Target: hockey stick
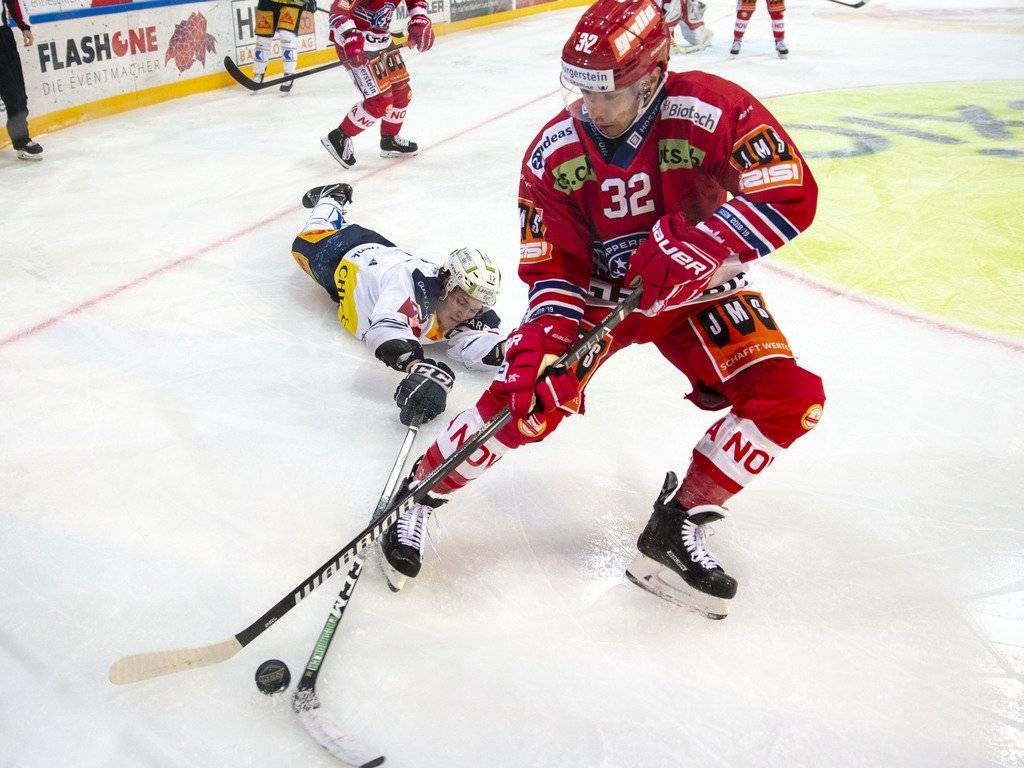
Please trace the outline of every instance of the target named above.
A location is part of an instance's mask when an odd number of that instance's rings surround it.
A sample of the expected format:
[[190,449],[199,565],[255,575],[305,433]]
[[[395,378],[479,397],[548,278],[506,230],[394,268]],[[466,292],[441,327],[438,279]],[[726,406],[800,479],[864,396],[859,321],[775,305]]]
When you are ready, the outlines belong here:
[[[233,656],[296,606],[315,589],[378,538],[403,514],[415,504],[421,502],[433,488],[511,420],[511,413],[506,408],[497,414],[444,461],[417,484],[403,493],[356,537],[254,622],[234,636],[211,645],[130,655],[115,661],[107,673],[113,684],[124,684],[225,661]],[[631,294],[614,307],[602,321],[589,330],[565,353],[556,361],[555,366],[568,366],[586,357],[605,336],[636,308],[641,293],[640,286],[635,286]]]
[[863,7],[867,4],[868,0],[856,0],[856,2],[847,2],[844,0],[829,0],[829,1],[854,9]]
[[341,66],[345,63],[340,60],[316,67],[306,69],[292,75],[258,82],[245,75],[231,58],[226,56],[223,63],[226,70],[231,77],[241,85],[251,91],[257,91],[276,86],[287,81],[301,78]]
[[[375,757],[354,745],[351,738],[335,728],[329,720],[323,716],[320,701],[315,688],[321,666],[326,655],[362,572],[364,558],[361,554],[354,559],[313,650],[292,699],[292,706],[306,730],[316,741],[333,755],[348,764],[362,768],[374,768],[384,762],[384,755]],[[420,426],[421,414],[416,414],[408,429],[403,443],[371,519],[375,518],[386,510],[394,494]]]

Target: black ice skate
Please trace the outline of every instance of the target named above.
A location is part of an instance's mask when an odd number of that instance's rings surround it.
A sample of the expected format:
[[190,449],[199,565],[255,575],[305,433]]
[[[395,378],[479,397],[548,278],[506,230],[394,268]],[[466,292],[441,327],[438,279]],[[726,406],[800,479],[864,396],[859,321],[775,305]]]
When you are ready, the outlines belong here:
[[418,145],[414,142],[405,139],[400,136],[381,136],[380,143],[381,157],[388,158],[407,156],[412,156],[418,154]]
[[333,183],[315,187],[306,192],[302,198],[302,205],[306,208],[311,209],[324,197],[329,197],[333,199],[343,207],[352,201],[353,197],[353,191],[351,185],[344,183]]
[[737,581],[727,575],[707,547],[705,525],[724,517],[724,509],[713,505],[701,505],[688,510],[684,509],[676,498],[678,483],[675,473],[668,471],[662,490],[654,504],[654,513],[638,540],[637,546],[640,553],[627,568],[626,575],[633,583],[672,603],[697,611],[712,619],[723,619],[727,614],[727,601],[736,595]]
[[[444,504],[448,500],[429,495],[423,503],[415,504],[388,529],[380,540],[380,562],[385,577],[391,590],[397,592],[403,588],[408,578],[415,578],[421,569],[426,523],[432,510]],[[396,495],[396,498],[405,492],[416,470],[415,466]]]
[[291,93],[294,83],[294,78],[290,77],[286,77],[279,87],[279,91],[284,95],[288,95]]
[[740,52],[742,43],[741,40],[734,40],[731,46],[730,51],[731,56],[737,56]]
[[789,51],[788,47],[784,40],[777,40],[775,43],[777,54],[779,58],[783,59],[787,58]]
[[339,128],[335,128],[325,137],[320,140],[325,149],[346,169],[350,168],[357,162],[354,153],[352,140],[342,132]]
[[31,139],[27,139],[19,142],[15,142],[13,146],[16,151],[18,158],[23,160],[38,161],[43,159],[43,149],[38,143]]

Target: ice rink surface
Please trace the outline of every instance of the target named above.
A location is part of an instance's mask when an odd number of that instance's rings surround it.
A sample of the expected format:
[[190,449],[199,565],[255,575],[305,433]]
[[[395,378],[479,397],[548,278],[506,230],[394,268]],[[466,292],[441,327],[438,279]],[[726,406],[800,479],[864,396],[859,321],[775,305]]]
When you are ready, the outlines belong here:
[[[519,160],[532,136],[558,109],[558,52],[581,11],[577,8],[440,38],[431,53],[408,56],[415,95],[404,134],[422,144],[421,156],[403,163],[376,158],[374,130],[356,139],[357,167],[345,174],[318,144],[356,96],[339,70],[299,81],[291,98],[226,89],[85,124],[41,139],[48,155],[42,165],[0,161],[0,767],[125,766],[234,768],[338,765],[300,727],[285,696],[266,698],[253,687],[253,671],[264,658],[283,658],[297,680],[340,582],[337,577],[225,664],[118,688],[106,682],[108,664],[127,653],[216,642],[240,631],[352,537],[368,519],[404,432],[390,397],[397,378],[341,331],[328,298],[291,261],[289,243],[306,218],[298,199],[309,186],[346,178],[357,188],[349,217],[436,261],[462,244],[485,248],[503,264],[507,280],[497,309],[510,330],[525,306],[525,288],[515,277],[518,235],[515,201]],[[508,457],[441,511],[439,537],[416,584],[393,596],[373,566],[362,579],[324,668],[318,688],[335,721],[397,768],[924,767],[974,768],[1024,765],[1024,417],[1024,339],[960,326],[802,274],[815,252],[769,258],[754,275],[804,365],[824,377],[829,398],[822,423],[734,501],[711,546],[741,587],[726,621],[711,622],[636,590],[622,575],[666,469],[685,470],[691,448],[714,417],[685,403],[686,383],[650,348],[632,348],[611,360],[589,389],[588,416],[568,421],[555,439]],[[786,17],[790,59],[773,57],[766,9],[758,6],[739,59],[728,58],[732,4],[710,3],[711,50],[673,60],[674,69],[700,68],[737,80],[771,105],[778,96],[879,86],[1024,80],[1024,6],[878,0],[857,11],[819,0],[791,0]],[[881,227],[867,201],[821,213],[811,232],[869,234],[882,252],[918,236],[912,217]],[[488,377],[460,371],[449,413],[472,403]],[[965,199],[978,192],[966,168],[953,167],[949,177],[923,180]],[[1022,165],[1010,152],[1005,191],[1020,202]],[[1020,274],[1009,273],[1006,313],[1021,316]],[[982,228],[965,263],[988,258]],[[955,270],[935,278],[955,294]]]

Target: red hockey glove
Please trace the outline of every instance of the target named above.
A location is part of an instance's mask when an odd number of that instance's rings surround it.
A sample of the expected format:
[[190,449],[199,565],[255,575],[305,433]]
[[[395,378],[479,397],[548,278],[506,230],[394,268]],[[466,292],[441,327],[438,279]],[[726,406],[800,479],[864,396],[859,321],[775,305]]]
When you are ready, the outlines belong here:
[[562,368],[556,369],[549,368],[542,376],[535,389],[536,395],[540,402],[539,410],[543,412],[553,411],[559,408],[575,413],[577,409],[573,402],[580,396],[580,383],[574,370]]
[[340,52],[343,52],[345,60],[355,67],[366,65],[366,58],[364,50],[364,46],[365,40],[363,34],[357,30],[353,30],[344,34]]
[[410,46],[421,52],[429,50],[432,46],[435,40],[435,36],[429,16],[425,12],[421,11],[410,16],[408,27],[408,38]]
[[356,67],[365,65],[366,59],[364,48],[365,39],[362,33],[354,27],[351,20],[336,16],[332,16],[329,21],[330,30],[329,35],[335,45],[338,57],[342,61]]
[[559,316],[546,316],[526,323],[508,337],[504,359],[491,386],[492,390],[509,398],[509,408],[514,418],[525,418],[534,410],[535,393],[540,394],[541,410],[551,410],[570,400],[578,394],[578,384],[571,372],[564,371],[548,377],[538,385],[538,379],[546,366],[563,353],[576,339],[577,323]]
[[681,232],[688,227],[685,219],[679,214],[665,215],[655,223],[650,235],[633,253],[625,280],[627,287],[639,276],[643,281],[643,295],[639,303],[639,310],[651,317],[667,309],[673,309],[701,295],[708,287],[713,275],[721,264],[721,258],[701,245],[695,244]]

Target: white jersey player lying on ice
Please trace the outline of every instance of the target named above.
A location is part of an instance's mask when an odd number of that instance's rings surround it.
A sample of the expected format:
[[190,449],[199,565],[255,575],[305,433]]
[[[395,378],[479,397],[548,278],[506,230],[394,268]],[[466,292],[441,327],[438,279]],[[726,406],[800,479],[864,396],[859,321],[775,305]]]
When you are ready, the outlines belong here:
[[299,266],[329,293],[338,306],[338,321],[386,365],[405,374],[395,393],[402,424],[409,425],[417,413],[424,423],[443,413],[455,376],[448,364],[425,358],[423,344],[447,342],[447,355],[471,370],[495,370],[503,360],[504,336],[499,333],[500,319],[492,309],[498,294],[501,273],[487,254],[472,248],[455,249],[441,265],[412,256],[375,231],[345,221],[344,208],[352,199],[352,187],[340,182],[310,189],[303,197],[303,206],[313,209],[304,227],[292,244],[292,254]]

